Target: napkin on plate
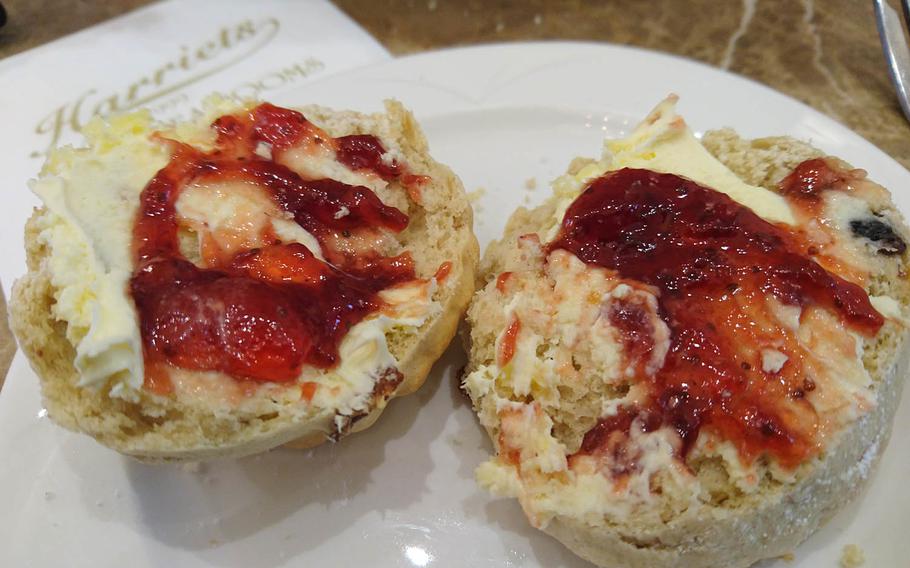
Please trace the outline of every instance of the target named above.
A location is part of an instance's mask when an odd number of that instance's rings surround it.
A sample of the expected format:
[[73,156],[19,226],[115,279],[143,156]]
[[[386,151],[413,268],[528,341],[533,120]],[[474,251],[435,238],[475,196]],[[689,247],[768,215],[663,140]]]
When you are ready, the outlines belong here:
[[4,197],[0,217],[0,237],[4,252],[0,259],[0,281],[8,295],[10,285],[25,269],[22,229],[37,199],[28,190],[27,181],[39,171],[46,151],[53,146],[79,142],[79,131],[91,117],[147,107],[162,121],[183,118],[209,94],[215,92],[241,98],[277,98],[285,91],[329,74],[389,58],[388,52],[359,26],[325,0],[295,2],[275,1],[196,0],[188,3],[174,0],[155,4],[24,53],[0,60],[0,187]]

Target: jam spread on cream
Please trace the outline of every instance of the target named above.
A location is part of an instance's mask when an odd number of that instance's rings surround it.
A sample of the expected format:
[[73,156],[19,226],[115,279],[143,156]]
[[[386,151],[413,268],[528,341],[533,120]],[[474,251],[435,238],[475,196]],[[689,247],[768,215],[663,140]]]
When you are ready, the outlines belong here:
[[[339,344],[350,328],[383,305],[377,294],[390,285],[416,279],[411,255],[385,256],[372,250],[356,254],[335,245],[346,238],[400,232],[409,224],[407,215],[385,204],[367,187],[348,185],[332,179],[305,179],[281,163],[285,153],[322,145],[333,149],[339,161],[352,170],[368,170],[388,181],[405,174],[404,165],[381,159],[386,150],[375,136],[361,135],[332,139],[296,111],[263,104],[244,114],[222,116],[211,125],[217,134],[215,148],[208,152],[171,140],[172,159],[143,189],[133,237],[135,268],[129,285],[139,316],[146,369],[145,388],[164,394],[171,391],[166,365],[201,371],[219,371],[243,380],[283,382],[295,380],[304,365],[328,369],[337,363]],[[326,261],[319,260],[304,244],[282,242],[268,229],[259,242],[265,244],[229,255],[204,254],[205,266],[196,266],[181,254],[178,236],[181,222],[175,206],[182,191],[192,183],[247,182],[265,190],[270,199],[319,242]],[[266,144],[272,159],[262,157],[262,144]],[[312,389],[302,388],[302,398],[312,398]]]
[[382,157],[385,150],[374,135],[351,135],[336,139],[338,161],[354,171],[366,169],[376,173],[386,180],[393,179],[401,175],[401,168],[398,163],[383,161]]
[[[884,323],[863,289],[828,271],[804,254],[795,232],[768,222],[723,194],[676,175],[626,168],[595,179],[567,210],[560,231],[548,250],[566,249],[584,262],[614,271],[619,278],[657,288],[658,313],[670,330],[670,347],[662,366],[650,375],[638,368],[636,374],[646,385],[646,400],[619,409],[616,415],[603,418],[585,436],[578,454],[609,452],[617,455],[629,451],[624,442],[633,426],[647,432],[664,426],[674,429],[682,440],[679,454],[683,459],[692,448],[701,430],[711,431],[736,446],[742,458],[749,462],[767,451],[784,467],[794,467],[818,451],[814,438],[819,420],[804,394],[814,386],[800,363],[806,355],[792,330],[786,328],[771,314],[768,297],[784,305],[803,307],[819,306],[839,315],[845,325],[862,334],[875,334]],[[618,304],[607,314],[629,350],[640,358],[652,347],[642,342],[648,324],[640,306]],[[811,164],[787,188],[789,192],[810,197],[821,172],[811,171]],[[770,346],[787,356],[786,363],[774,371],[763,369],[761,351]]]
[[628,299],[624,298],[612,300],[606,314],[611,325],[620,332],[620,337],[626,357],[632,361],[638,374],[646,373],[646,363],[654,347],[654,326],[648,316],[647,309],[635,297]]
[[846,183],[847,179],[846,173],[834,168],[823,158],[817,158],[803,161],[777,185],[780,193],[789,198],[804,202],[818,202],[821,198],[821,192],[833,188],[837,185]]
[[[833,190],[849,192],[855,191],[854,186],[861,186],[866,183],[864,170],[846,170],[823,158],[805,160],[778,184],[778,190],[810,217],[819,215],[822,203],[821,195],[824,191]],[[877,253],[886,256],[902,255],[908,247],[903,239],[887,221],[873,213],[850,220],[849,226],[853,236],[866,239],[877,246]],[[819,247],[815,246],[811,252],[815,256]],[[818,260],[829,260],[823,257]]]

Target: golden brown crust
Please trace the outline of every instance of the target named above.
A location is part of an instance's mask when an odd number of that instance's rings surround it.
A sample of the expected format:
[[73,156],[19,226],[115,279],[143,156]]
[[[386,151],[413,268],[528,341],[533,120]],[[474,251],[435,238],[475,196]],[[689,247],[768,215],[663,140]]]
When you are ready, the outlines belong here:
[[[66,337],[66,323],[55,320],[51,311],[55,293],[45,264],[49,251],[38,239],[40,210],[36,210],[25,229],[29,272],[14,284],[10,305],[11,325],[22,349],[42,383],[44,403],[50,417],[61,426],[93,436],[104,445],[146,461],[199,460],[256,453],[293,441],[295,447],[312,447],[325,441],[334,428],[335,414],[328,411],[302,419],[294,415],[245,416],[217,415],[155,399],[142,392],[138,403],[110,397],[105,389],[94,390],[77,386],[78,374],[73,365],[75,351]],[[425,380],[432,365],[446,347],[472,294],[479,248],[472,230],[472,212],[459,179],[447,168],[428,157],[426,141],[411,114],[398,103],[390,102],[385,115],[364,115],[308,106],[306,115],[318,123],[327,123],[326,128],[333,136],[382,128],[385,136],[393,136],[412,170],[432,177],[419,210],[410,212],[413,221],[402,237],[403,244],[413,253],[419,274],[429,277],[444,260],[452,261],[451,271],[434,296],[442,307],[441,313],[391,348],[404,378],[390,398],[414,392]],[[380,397],[369,413],[355,421],[350,432],[363,431],[379,417],[387,401]],[[157,409],[152,417],[147,410],[152,406]]]

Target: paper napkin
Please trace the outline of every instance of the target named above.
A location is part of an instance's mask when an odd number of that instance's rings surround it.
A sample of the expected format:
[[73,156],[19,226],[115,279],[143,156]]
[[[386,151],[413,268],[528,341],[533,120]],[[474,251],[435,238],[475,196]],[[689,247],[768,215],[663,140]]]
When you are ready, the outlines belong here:
[[38,173],[48,148],[80,141],[79,130],[91,117],[147,107],[163,121],[185,117],[212,92],[243,98],[268,98],[329,74],[389,58],[388,51],[330,3],[322,0],[285,1],[275,0],[242,1],[198,0],[160,2],[27,52],[0,61],[0,189],[3,193],[0,224],[3,253],[0,257],[0,278],[7,296],[13,280],[25,271],[22,228],[37,200],[28,190],[27,181]]

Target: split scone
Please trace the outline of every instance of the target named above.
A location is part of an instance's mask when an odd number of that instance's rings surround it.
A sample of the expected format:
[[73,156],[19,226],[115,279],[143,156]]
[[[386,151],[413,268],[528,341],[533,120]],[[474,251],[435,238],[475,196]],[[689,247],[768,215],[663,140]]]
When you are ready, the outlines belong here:
[[482,287],[469,307],[470,361],[463,384],[495,446],[496,455],[477,469],[479,483],[498,495],[517,497],[532,524],[555,536],[575,553],[604,567],[741,567],[789,552],[857,493],[887,443],[908,362],[906,228],[887,191],[844,162],[790,138],[742,140],[731,131],[708,132],[701,145],[674,109],[676,97],[669,97],[624,140],[607,142],[602,160],[578,160],[554,184],[555,195],[535,210],[518,210],[508,223],[503,240],[490,245],[481,263]]
[[478,250],[472,230],[472,212],[458,177],[429,156],[426,142],[412,115],[396,102],[387,103],[385,113],[369,115],[311,107],[300,109],[212,100],[197,120],[175,126],[155,125],[145,112],[94,121],[84,131],[87,147],[55,149],[32,188],[44,203],[26,224],[28,273],[14,285],[10,306],[12,327],[40,380],[48,415],[61,426],[91,435],[106,446],[145,460],[196,460],[253,453],[287,443],[306,447],[370,426],[391,398],[417,390],[450,340],[473,291]]

